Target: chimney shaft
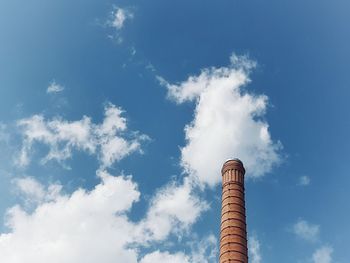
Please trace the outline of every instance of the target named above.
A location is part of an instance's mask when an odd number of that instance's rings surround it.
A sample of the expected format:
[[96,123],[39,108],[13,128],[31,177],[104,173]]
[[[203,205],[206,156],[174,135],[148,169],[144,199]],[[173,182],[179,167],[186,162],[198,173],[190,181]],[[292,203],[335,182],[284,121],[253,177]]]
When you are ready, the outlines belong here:
[[219,262],[222,263],[231,262],[244,263],[248,263],[247,235],[246,228],[245,197],[244,180],[245,170],[242,162],[236,158],[225,162],[222,168],[222,205],[221,220],[220,243],[220,257]]

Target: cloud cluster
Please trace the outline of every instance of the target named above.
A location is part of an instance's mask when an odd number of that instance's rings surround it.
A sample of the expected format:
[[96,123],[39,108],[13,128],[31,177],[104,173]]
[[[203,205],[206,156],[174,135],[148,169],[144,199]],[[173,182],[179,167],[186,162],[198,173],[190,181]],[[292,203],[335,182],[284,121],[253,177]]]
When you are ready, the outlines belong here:
[[91,118],[84,116],[81,120],[75,121],[67,121],[60,118],[55,118],[51,120],[47,120],[41,115],[35,115],[29,118],[18,121],[18,124],[24,137],[23,145],[20,153],[17,159],[17,163],[21,166],[25,166],[29,164],[31,150],[34,143],[41,143],[49,146],[49,153],[40,161],[44,164],[52,159],[61,162],[71,157],[73,149],[87,152],[91,154],[97,154],[99,160],[102,168],[110,167],[114,162],[119,160],[133,152],[140,151],[140,146],[142,141],[147,139],[147,136],[134,132],[128,131],[126,119],[122,115],[123,111],[119,108],[112,104],[108,104],[105,108],[105,115],[101,124],[96,124],[92,123]]
[[223,162],[228,159],[235,157],[240,158],[247,167],[247,177],[259,177],[271,171],[274,165],[278,164],[281,159],[279,153],[281,144],[272,140],[268,129],[269,125],[263,118],[267,107],[268,99],[266,95],[257,95],[244,91],[243,87],[250,82],[249,73],[256,64],[245,56],[231,55],[231,63],[228,67],[212,68],[203,69],[199,75],[190,77],[185,81],[172,85],[162,78],[159,78],[161,84],[167,87],[169,98],[179,104],[189,101],[195,101],[196,105],[193,121],[185,127],[186,144],[181,150],[181,165],[187,173],[198,178],[201,183],[213,186],[220,181],[219,171]]
[[[11,232],[0,235],[0,261],[9,263],[72,262],[92,262],[102,261],[107,263],[115,261],[129,263],[138,262],[139,258],[139,247],[153,242],[165,240],[176,229],[170,226],[176,222],[180,225],[176,231],[187,228],[194,222],[201,206],[196,199],[180,187],[171,188],[171,193],[166,194],[164,189],[157,194],[149,209],[148,216],[139,222],[132,222],[127,215],[133,204],[139,200],[140,192],[130,176],[113,176],[105,171],[97,171],[101,182],[90,191],[79,189],[70,194],[62,193],[61,188],[55,185],[47,187],[56,191],[44,191],[45,187],[32,178],[19,181],[20,189],[25,196],[39,198],[40,202],[33,212],[28,212],[20,206],[15,206],[8,210],[6,223]],[[185,255],[181,253],[173,254],[166,252],[155,251],[143,257],[140,262],[165,262],[190,262],[191,255]],[[161,261],[163,257],[168,261]]]
[[[320,236],[320,226],[318,225],[312,224],[302,219],[299,219],[293,226],[293,231],[295,235],[307,241],[313,242],[320,241],[319,234]],[[313,254],[310,261],[314,263],[331,263],[332,261],[333,248],[332,247],[328,245],[324,245],[317,249],[316,250]]]
[[[280,144],[272,141],[268,129],[268,124],[262,120],[267,106],[267,97],[246,93],[242,87],[249,82],[249,72],[256,64],[245,57],[232,56],[229,67],[204,69],[198,76],[193,76],[181,83],[173,85],[161,79],[162,84],[168,86],[168,97],[179,103],[195,100],[196,106],[193,121],[185,127],[186,144],[181,150],[181,164],[186,175],[180,182],[170,182],[155,192],[143,217],[136,222],[131,220],[129,216],[133,206],[140,198],[141,194],[131,176],[112,176],[107,169],[116,162],[134,152],[141,151],[141,144],[148,136],[128,130],[126,120],[121,109],[111,104],[106,105],[103,121],[98,124],[92,122],[91,118],[84,116],[81,120],[69,121],[59,118],[47,119],[42,115],[35,115],[17,122],[23,136],[23,144],[17,162],[24,167],[31,161],[35,145],[40,144],[47,146],[48,152],[41,160],[42,165],[51,160],[63,162],[73,156],[74,151],[82,151],[95,156],[99,161],[98,177],[100,181],[92,190],[78,189],[70,194],[64,193],[62,186],[58,184],[43,186],[33,178],[24,178],[16,180],[16,185],[26,200],[35,204],[34,210],[29,211],[18,205],[8,210],[6,221],[9,232],[0,235],[0,261],[9,263],[32,262],[40,263],[45,262],[113,262],[118,261],[128,263],[188,262],[195,263],[215,262],[217,253],[217,239],[212,236],[190,243],[191,252],[169,252],[158,245],[175,235],[179,239],[189,235],[189,229],[209,207],[208,203],[200,198],[199,192],[203,185],[213,186],[221,180],[218,172],[224,160],[233,157],[238,157],[243,160],[251,177],[261,176],[268,172],[280,161],[279,150]],[[253,261],[257,263],[261,261],[259,240],[253,238],[250,244]],[[115,27],[121,28],[126,18],[116,10]],[[141,252],[146,245],[150,252],[146,254]]]
[[[203,245],[196,255],[156,250],[145,255],[140,255],[142,247],[165,241],[172,235],[179,237],[187,235],[190,228],[197,220],[201,213],[208,209],[208,204],[197,196],[193,183],[188,178],[181,182],[171,182],[158,190],[151,199],[147,213],[137,222],[133,222],[128,216],[133,204],[139,200],[141,194],[131,176],[112,176],[107,170],[111,165],[135,151],[141,151],[141,143],[148,137],[127,129],[127,121],[122,115],[123,111],[114,105],[108,103],[105,108],[104,117],[100,124],[94,124],[89,117],[84,116],[80,121],[68,121],[58,117],[48,121],[40,114],[17,122],[23,137],[21,156],[29,164],[30,154],[38,143],[48,146],[48,154],[40,161],[44,164],[51,159],[61,162],[71,157],[76,149],[96,156],[100,163],[97,175],[100,181],[92,190],[78,189],[69,194],[63,192],[64,187],[58,183],[45,186],[32,177],[18,178],[14,180],[17,191],[24,200],[24,206],[16,205],[7,211],[6,222],[9,232],[0,234],[0,261],[9,263],[32,262],[95,262],[99,260],[106,262],[113,262],[117,259],[121,262],[131,263],[155,261],[162,262],[163,257],[169,262],[187,262],[207,262],[208,252],[205,248],[210,245]],[[215,251],[211,238],[211,250]],[[32,205],[28,212],[27,204]]]

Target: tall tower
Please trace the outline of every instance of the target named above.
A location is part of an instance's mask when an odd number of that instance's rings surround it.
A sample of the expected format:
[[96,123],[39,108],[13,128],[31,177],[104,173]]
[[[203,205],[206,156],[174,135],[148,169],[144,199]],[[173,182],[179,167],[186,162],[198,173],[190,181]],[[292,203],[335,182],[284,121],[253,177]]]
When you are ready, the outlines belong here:
[[246,223],[244,181],[245,170],[242,162],[238,159],[233,159],[225,162],[222,168],[222,205],[221,220],[220,243],[220,257],[219,262],[224,263],[228,262],[233,263],[248,263],[248,255],[247,240]]

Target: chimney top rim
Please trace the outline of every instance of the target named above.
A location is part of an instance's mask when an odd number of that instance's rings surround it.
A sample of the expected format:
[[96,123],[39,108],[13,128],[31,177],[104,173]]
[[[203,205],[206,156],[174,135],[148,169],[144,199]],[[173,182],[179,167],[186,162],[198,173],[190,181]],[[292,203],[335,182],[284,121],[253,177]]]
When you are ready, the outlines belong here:
[[231,158],[233,159],[229,159],[223,164],[221,172],[222,172],[222,175],[229,167],[233,168],[232,167],[238,168],[238,169],[243,171],[243,173],[245,173],[245,169],[243,163],[240,159],[236,158]]
[[231,159],[227,159],[224,163],[224,165],[229,162],[233,161],[238,162],[243,165],[243,162],[238,158],[229,158]]

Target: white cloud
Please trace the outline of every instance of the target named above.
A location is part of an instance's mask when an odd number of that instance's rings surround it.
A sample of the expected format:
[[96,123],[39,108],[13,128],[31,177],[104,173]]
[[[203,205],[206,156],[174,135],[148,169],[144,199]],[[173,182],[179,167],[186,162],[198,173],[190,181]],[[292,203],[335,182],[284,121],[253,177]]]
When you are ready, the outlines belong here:
[[14,164],[20,167],[24,167],[28,165],[30,162],[30,160],[28,154],[29,149],[28,148],[26,144],[25,143],[22,147],[22,148],[19,153],[15,156],[14,160]]
[[52,81],[48,87],[47,89],[47,93],[58,93],[63,91],[64,89],[64,87],[63,86],[59,84],[54,81]]
[[45,191],[43,186],[37,181],[34,178],[30,177],[25,177],[27,178],[23,178],[14,180],[14,182],[17,186],[19,190],[23,193],[24,193],[30,197],[30,199],[38,200],[42,200],[43,199],[45,195]]
[[[299,237],[307,241],[313,242],[318,241],[321,239],[319,238],[320,232],[320,227],[321,226],[312,224],[304,220],[300,219],[294,224],[293,228],[293,232]],[[311,261],[315,263],[331,263],[332,261],[332,257],[333,249],[330,245],[326,245],[319,248],[313,253]]]
[[309,176],[301,176],[299,179],[299,185],[304,186],[308,186],[310,184],[311,180]]
[[303,239],[309,241],[315,241],[319,239],[320,226],[312,224],[302,219],[299,219],[293,226],[293,230],[294,234]]
[[316,250],[312,256],[312,261],[315,263],[330,263],[332,262],[332,258],[333,248],[329,246],[324,246]]
[[262,259],[260,248],[260,242],[256,236],[251,236],[249,240],[248,239],[248,244],[249,248],[248,249],[250,256],[249,255],[251,263],[261,263]]
[[102,168],[109,167],[115,162],[120,160],[134,151],[140,151],[142,141],[146,140],[147,136],[135,133],[129,138],[126,134],[127,130],[127,121],[122,115],[123,111],[112,104],[108,104],[105,108],[105,116],[102,124],[93,124],[90,118],[85,116],[81,120],[75,121],[69,121],[59,118],[55,118],[51,120],[45,120],[44,116],[40,115],[35,115],[29,118],[18,121],[18,125],[21,129],[24,139],[22,148],[17,159],[17,164],[21,166],[27,166],[30,161],[29,156],[32,146],[35,142],[45,144],[50,147],[48,154],[42,159],[42,163],[52,160],[60,162],[72,157],[72,150],[77,150],[84,151],[90,154],[97,154]]
[[[172,182],[158,190],[151,200],[148,210],[139,222],[131,222],[127,215],[133,203],[138,200],[140,193],[130,177],[112,177],[105,169],[127,155],[140,149],[140,143],[148,137],[137,132],[127,131],[127,121],[123,116],[123,110],[109,103],[105,108],[104,118],[100,124],[94,124],[89,117],[84,116],[80,121],[69,121],[58,118],[47,120],[41,114],[17,121],[23,136],[23,146],[21,151],[23,163],[29,163],[29,157],[36,143],[48,145],[49,151],[42,160],[43,165],[50,160],[64,161],[72,156],[74,150],[81,150],[95,155],[100,160],[100,167],[97,173],[101,181],[91,192],[80,188],[71,194],[62,193],[60,185],[43,186],[31,176],[14,180],[26,203],[35,205],[33,212],[29,212],[19,205],[9,209],[6,223],[10,229],[9,233],[0,235],[0,261],[18,263],[27,258],[26,262],[46,262],[52,254],[58,262],[96,262],[98,257],[105,262],[112,262],[117,258],[122,262],[137,262],[140,247],[147,246],[164,241],[172,235],[179,237],[188,236],[190,227],[195,223],[203,211],[208,210],[208,204],[200,199],[196,191],[196,185],[187,176],[182,183]],[[179,253],[171,254],[166,251],[156,251],[143,258],[144,261],[151,259],[161,253],[175,259],[182,256],[194,259],[201,256],[186,255]],[[200,250],[196,248],[202,255],[211,243],[206,241]],[[24,251],[17,256],[13,249]],[[103,226],[99,232],[99,226]]]
[[[76,149],[96,156],[100,163],[98,174],[100,181],[92,190],[78,189],[70,194],[64,193],[59,185],[45,187],[31,178],[25,178],[18,181],[17,185],[26,198],[36,203],[36,207],[31,213],[18,205],[9,209],[6,221],[9,231],[0,235],[0,262],[15,263],[63,262],[67,263],[112,262],[139,263],[158,262],[180,262],[203,263],[216,261],[217,241],[213,235],[198,242],[189,244],[191,251],[187,253],[166,251],[159,247],[152,251],[153,246],[159,246],[174,234],[180,240],[185,236],[189,236],[190,228],[209,206],[198,194],[198,182],[214,186],[220,179],[219,173],[223,160],[235,156],[241,158],[245,163],[249,176],[256,177],[261,176],[270,170],[280,159],[278,152],[280,145],[271,140],[267,123],[260,118],[264,116],[268,97],[250,94],[243,91],[242,86],[249,82],[249,70],[256,65],[245,57],[232,56],[230,67],[204,69],[199,76],[195,76],[175,86],[161,80],[168,87],[169,97],[179,103],[187,101],[196,101],[195,119],[185,129],[187,144],[182,149],[181,165],[189,174],[181,183],[170,182],[155,193],[145,214],[138,222],[133,222],[129,217],[132,205],[139,200],[141,195],[131,177],[121,176],[112,176],[105,170],[115,162],[136,151],[141,151],[141,142],[148,138],[140,133],[129,131],[121,109],[111,104],[106,105],[104,118],[101,123],[95,125],[89,117],[84,116],[81,120],[69,121],[61,118],[47,119],[40,114],[18,121],[24,139],[19,162],[28,165],[35,144],[39,143],[48,146],[48,152],[42,160],[43,164],[51,160],[62,162],[72,156]],[[254,263],[260,263],[260,244],[258,240],[252,245]],[[145,245],[151,250],[149,254],[144,255],[140,252]],[[120,21],[120,29],[123,25],[125,18],[119,17]]]
[[18,178],[14,180],[13,181],[17,187],[20,193],[20,194],[24,196],[27,203],[39,203],[45,201],[50,201],[55,199],[60,193],[62,187],[58,184],[51,184],[46,190],[45,187],[32,177],[25,177],[23,178]]
[[121,8],[115,8],[115,9],[112,13],[112,18],[110,22],[110,25],[116,29],[118,30],[122,29],[127,19],[132,19],[133,17],[133,12],[132,14],[129,10]]
[[181,252],[174,253],[172,254],[166,251],[162,252],[158,250],[144,256],[140,262],[141,263],[184,263],[188,262],[195,263],[217,263],[217,239],[212,235],[210,235],[199,241],[198,240],[191,242],[192,243],[187,245],[190,249],[190,253],[188,254]]
[[18,206],[11,208],[8,212],[6,223],[10,229],[9,233],[0,235],[0,261],[10,263],[36,263],[47,262],[58,263],[99,262],[113,262],[117,259],[121,262],[136,262],[137,252],[125,246],[130,242],[134,242],[134,224],[129,221],[125,213],[130,209],[131,205],[139,199],[139,193],[136,186],[129,177],[120,176],[116,177],[111,176],[104,172],[99,172],[101,182],[91,191],[79,189],[69,195],[60,194],[51,201],[42,203],[32,213],[28,213]]
[[154,252],[149,254],[144,257],[140,262],[141,263],[188,263],[190,262],[188,256],[180,252],[175,254],[171,254],[168,252],[164,252],[156,251]]
[[218,250],[217,243],[217,238],[212,234],[204,238],[200,241],[195,241],[195,244],[192,244],[191,249],[191,263],[216,263],[217,261]]
[[260,177],[270,171],[274,165],[280,162],[279,151],[281,144],[272,140],[268,129],[269,125],[263,118],[266,110],[268,98],[264,95],[256,95],[247,92],[242,88],[250,82],[249,72],[256,65],[246,57],[239,57],[232,54],[230,66],[226,67],[203,69],[198,76],[191,76],[186,80],[177,84],[171,84],[159,77],[160,83],[168,88],[168,97],[178,103],[183,103],[187,101],[196,101],[196,106],[193,121],[185,127],[186,144],[181,150],[181,163],[186,172],[196,177],[203,183],[213,186],[221,180],[219,172],[224,161],[233,157],[238,157],[244,162],[248,177]]
[[208,209],[208,204],[200,199],[194,192],[193,186],[186,177],[184,183],[179,185],[174,183],[171,183],[160,189],[151,201],[151,205],[146,217],[142,223],[142,229],[147,237],[147,240],[161,240],[171,233],[180,234],[184,231],[187,231],[192,224],[195,223],[202,212]]
[[[200,209],[203,209],[196,196],[190,194],[186,184],[172,187],[169,185],[158,192],[152,202],[148,212],[146,218],[137,223],[130,220],[127,214],[130,210],[132,205],[139,200],[140,193],[131,178],[126,176],[113,176],[105,171],[99,170],[97,174],[101,181],[90,191],[79,189],[70,194],[64,194],[58,186],[46,188],[32,178],[26,178],[17,181],[19,186],[27,198],[41,199],[34,211],[28,212],[18,205],[11,208],[7,211],[6,224],[10,231],[0,235],[0,262],[13,263],[39,263],[50,262],[54,263],[105,262],[115,262],[134,263],[138,262],[140,248],[152,242],[165,240],[175,228],[179,231],[187,229],[190,225],[194,223]],[[155,262],[162,257],[165,261],[158,262],[201,262],[199,261],[190,261],[194,256],[181,253],[170,254],[166,251],[162,252],[156,251],[145,256],[140,262]],[[195,252],[205,253],[213,238],[200,242],[202,249]],[[169,227],[164,228],[153,226],[158,223]],[[59,189],[54,192],[49,189]],[[160,229],[166,231],[160,233]]]

